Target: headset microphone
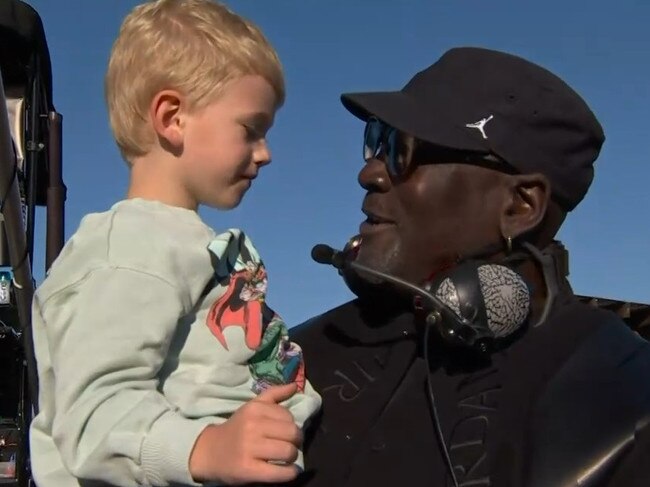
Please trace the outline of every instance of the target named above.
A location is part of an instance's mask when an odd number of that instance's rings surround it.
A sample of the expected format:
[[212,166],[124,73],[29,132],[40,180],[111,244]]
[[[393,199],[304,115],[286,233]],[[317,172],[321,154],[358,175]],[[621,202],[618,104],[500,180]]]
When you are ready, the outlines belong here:
[[343,270],[345,263],[345,257],[343,252],[335,250],[335,249],[325,244],[317,244],[312,248],[311,255],[312,259],[317,263],[331,265],[340,270]]
[[312,250],[311,257],[318,263],[331,265],[340,271],[351,270],[359,275],[371,276],[408,292],[418,298],[426,314],[427,323],[435,326],[442,337],[450,343],[474,349],[482,353],[488,352],[494,340],[508,336],[521,327],[528,317],[530,305],[530,295],[528,287],[521,276],[507,266],[476,261],[469,261],[462,263],[436,280],[427,284],[426,288],[415,285],[404,280],[361,264],[347,257],[347,253],[336,250],[326,244],[317,244]]

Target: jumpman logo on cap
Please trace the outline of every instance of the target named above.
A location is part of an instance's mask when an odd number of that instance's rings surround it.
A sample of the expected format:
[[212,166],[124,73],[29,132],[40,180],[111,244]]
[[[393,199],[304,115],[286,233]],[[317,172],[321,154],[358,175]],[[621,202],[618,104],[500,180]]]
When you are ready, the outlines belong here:
[[477,122],[464,125],[468,128],[474,128],[480,131],[482,136],[484,139],[488,139],[484,129],[485,125],[491,120],[493,119],[493,115],[489,115],[491,116],[482,119]]

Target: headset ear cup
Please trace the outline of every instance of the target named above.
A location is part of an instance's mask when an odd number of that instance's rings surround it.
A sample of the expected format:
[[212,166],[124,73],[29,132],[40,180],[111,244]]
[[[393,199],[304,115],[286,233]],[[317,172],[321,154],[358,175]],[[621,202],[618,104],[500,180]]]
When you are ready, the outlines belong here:
[[[432,288],[434,295],[450,308],[458,319],[451,322],[441,324],[443,338],[454,345],[459,344],[473,349],[476,338],[491,340],[492,334],[487,324],[487,317],[480,286],[478,271],[481,262],[473,261],[465,261],[439,275]],[[446,332],[449,327],[454,328],[454,333]]]
[[521,275],[507,266],[495,264],[485,264],[478,268],[479,281],[481,286],[484,305],[486,310],[488,326],[497,338],[505,338],[524,326],[530,314],[531,293],[529,287]]
[[[490,348],[495,339],[504,338],[523,326],[528,316],[530,308],[530,292],[522,276],[507,266],[481,261],[466,261],[438,276],[436,280],[428,286],[429,290],[449,308],[458,319],[451,323],[440,323],[443,338],[456,344],[461,344],[484,351]],[[453,327],[456,333],[446,333],[448,327]]]

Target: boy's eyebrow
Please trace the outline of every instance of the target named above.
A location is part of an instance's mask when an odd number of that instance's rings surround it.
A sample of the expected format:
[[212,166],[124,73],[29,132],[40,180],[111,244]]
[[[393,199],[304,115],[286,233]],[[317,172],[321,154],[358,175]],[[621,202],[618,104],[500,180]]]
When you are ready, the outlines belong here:
[[247,121],[251,121],[255,123],[263,124],[265,126],[271,126],[273,122],[273,118],[268,113],[262,112],[254,112],[250,113],[242,114],[241,118],[245,118]]

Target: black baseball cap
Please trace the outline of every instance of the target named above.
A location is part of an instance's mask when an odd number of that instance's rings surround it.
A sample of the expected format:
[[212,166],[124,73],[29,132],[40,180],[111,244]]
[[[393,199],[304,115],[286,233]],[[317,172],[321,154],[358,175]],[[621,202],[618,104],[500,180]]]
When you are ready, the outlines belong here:
[[450,149],[496,155],[521,174],[542,173],[549,179],[554,199],[567,211],[573,210],[584,197],[593,179],[593,164],[599,154],[605,138],[601,125],[584,100],[561,79],[547,70],[520,57],[506,53],[477,47],[460,47],[449,50],[435,63],[417,74],[399,91],[342,94],[341,101],[351,113],[364,121],[373,116],[401,131],[427,142]]

